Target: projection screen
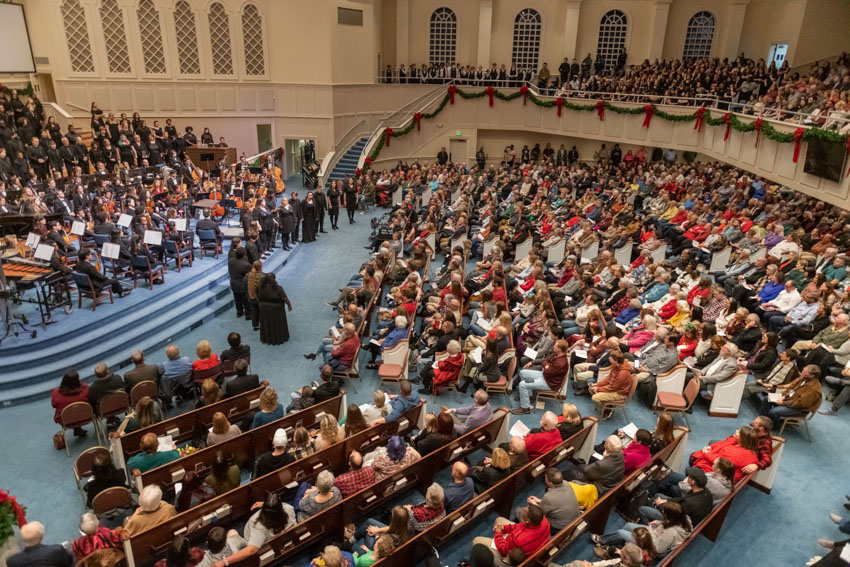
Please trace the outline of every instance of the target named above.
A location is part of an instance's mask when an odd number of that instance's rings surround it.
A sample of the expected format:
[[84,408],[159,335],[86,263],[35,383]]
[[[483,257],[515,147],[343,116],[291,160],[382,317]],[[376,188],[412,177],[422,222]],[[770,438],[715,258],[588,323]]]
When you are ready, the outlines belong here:
[[0,3],[0,72],[7,73],[35,73],[35,67],[23,6],[19,4],[7,3]]

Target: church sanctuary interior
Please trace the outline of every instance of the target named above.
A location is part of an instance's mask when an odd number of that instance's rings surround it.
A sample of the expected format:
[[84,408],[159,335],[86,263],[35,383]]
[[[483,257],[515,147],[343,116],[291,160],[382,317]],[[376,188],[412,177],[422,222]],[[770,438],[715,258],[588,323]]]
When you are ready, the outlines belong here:
[[846,0],[0,0],[0,555],[0,567],[850,567],[850,485],[829,483],[850,466],[850,234],[850,2]]

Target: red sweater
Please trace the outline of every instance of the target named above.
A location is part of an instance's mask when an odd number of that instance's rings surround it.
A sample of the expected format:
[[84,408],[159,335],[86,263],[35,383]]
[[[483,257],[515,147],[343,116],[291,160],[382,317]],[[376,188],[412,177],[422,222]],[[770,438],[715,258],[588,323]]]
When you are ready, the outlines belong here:
[[734,480],[736,483],[743,478],[742,468],[750,464],[758,464],[758,455],[740,446],[735,439],[733,435],[726,439],[718,442],[710,446],[710,450],[707,454],[701,450],[696,452],[692,455],[693,461],[693,466],[699,467],[706,472],[711,472],[713,463],[717,458],[724,457],[731,461],[735,467],[735,471]]
[[204,370],[212,368],[220,364],[217,354],[212,353],[208,359],[204,360],[195,360],[192,364],[193,370]]
[[61,394],[58,387],[52,390],[51,403],[55,410],[54,420],[57,424],[61,422],[61,413],[64,408],[73,403],[78,402],[88,402],[88,384],[82,383],[79,393],[70,395]]
[[548,520],[544,517],[539,526],[531,526],[526,523],[509,524],[501,527],[501,534],[497,534],[494,539],[496,548],[502,557],[506,557],[510,551],[515,547],[520,547],[527,557],[539,550],[550,539],[550,529]]
[[530,433],[525,438],[526,448],[529,460],[533,460],[541,456],[561,443],[560,432],[556,429],[548,431],[541,430],[539,433]]
[[651,458],[650,448],[637,442],[632,442],[623,450],[624,464],[624,475],[627,475],[648,463]]
[[339,360],[342,365],[346,367],[350,367],[353,361],[356,352],[360,344],[358,337],[353,335],[344,341],[335,349],[330,353]]

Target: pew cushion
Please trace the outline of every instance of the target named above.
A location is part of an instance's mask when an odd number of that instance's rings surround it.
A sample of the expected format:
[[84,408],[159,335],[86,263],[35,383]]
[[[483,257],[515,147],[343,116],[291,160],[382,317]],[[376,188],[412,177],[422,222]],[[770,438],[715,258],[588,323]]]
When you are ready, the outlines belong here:
[[669,392],[658,392],[657,397],[658,405],[661,406],[673,408],[683,408],[687,407],[687,400],[680,394]]
[[384,363],[379,366],[378,371],[378,376],[381,378],[397,378],[402,375],[403,370],[401,365],[397,364],[392,364]]

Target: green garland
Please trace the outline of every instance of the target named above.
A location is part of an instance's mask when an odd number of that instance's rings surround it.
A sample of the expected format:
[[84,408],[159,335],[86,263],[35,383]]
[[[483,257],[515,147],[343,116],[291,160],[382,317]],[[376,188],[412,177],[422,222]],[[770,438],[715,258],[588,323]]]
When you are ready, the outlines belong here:
[[14,535],[14,528],[17,524],[17,518],[13,509],[9,502],[0,503],[0,546],[4,545],[8,539]]
[[[815,127],[806,129],[801,137],[804,141],[815,140],[847,143],[849,135],[842,135],[836,132]],[[761,135],[777,143],[790,143],[795,141],[795,133],[779,131],[766,121],[761,122]],[[674,114],[663,111],[654,104],[649,104],[653,111],[653,117],[672,122],[685,122],[697,120],[699,114],[698,110],[687,114]],[[606,99],[603,103],[605,110],[624,115],[639,115],[644,113],[646,106],[632,107],[624,107],[616,106]],[[729,127],[741,133],[755,132],[756,128],[756,120],[745,122],[740,121],[736,115],[730,114]],[[539,98],[532,91],[526,91],[525,96],[535,105],[542,108],[552,108],[557,106],[556,100]],[[436,108],[431,112],[421,114],[421,119],[430,120],[441,114],[452,97],[448,91]],[[575,111],[588,112],[597,110],[597,103],[587,104],[574,104],[562,98],[562,108]],[[726,126],[725,113],[717,116],[712,116],[711,111],[704,109],[704,122],[713,127]],[[523,96],[523,92],[519,90],[509,93],[494,89],[492,95],[502,101],[510,102]],[[386,143],[386,133],[382,132],[369,157],[372,162],[377,160]],[[472,100],[482,98],[488,94],[487,89],[475,93],[456,88],[455,93],[465,100]],[[416,126],[416,119],[412,117],[410,123],[401,129],[393,131],[392,137],[400,137],[409,134]],[[369,168],[369,164],[365,164],[364,171]]]
[[28,82],[26,87],[19,89],[16,88],[14,89],[7,86],[3,85],[0,89],[3,93],[10,96],[13,91],[17,93],[19,97],[24,96],[28,97],[32,95],[34,91],[32,84]]

